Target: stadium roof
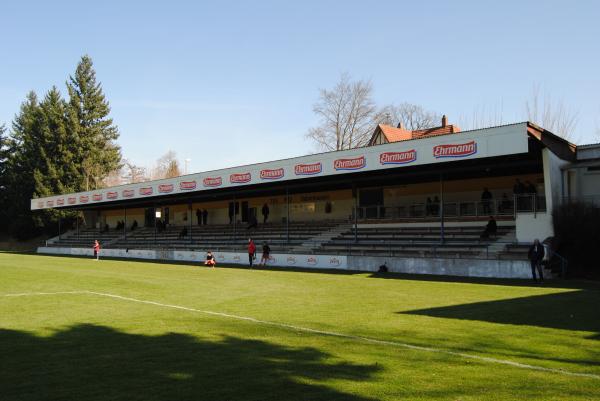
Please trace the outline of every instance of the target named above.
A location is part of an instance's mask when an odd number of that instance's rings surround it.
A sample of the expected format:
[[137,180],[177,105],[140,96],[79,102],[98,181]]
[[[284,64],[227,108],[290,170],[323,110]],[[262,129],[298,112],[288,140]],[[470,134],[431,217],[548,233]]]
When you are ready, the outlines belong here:
[[274,183],[299,182],[313,178],[346,176],[372,171],[396,170],[412,166],[442,164],[459,160],[474,160],[502,156],[524,154],[529,152],[528,137],[535,138],[564,160],[575,160],[575,146],[538,126],[527,122],[461,132],[450,135],[433,135],[402,141],[341,151],[337,151],[197,173],[172,178],[125,185],[69,194],[61,194],[31,200],[31,210],[54,208],[87,207],[96,204],[102,204],[212,191],[225,188],[233,189],[261,185],[267,186]]

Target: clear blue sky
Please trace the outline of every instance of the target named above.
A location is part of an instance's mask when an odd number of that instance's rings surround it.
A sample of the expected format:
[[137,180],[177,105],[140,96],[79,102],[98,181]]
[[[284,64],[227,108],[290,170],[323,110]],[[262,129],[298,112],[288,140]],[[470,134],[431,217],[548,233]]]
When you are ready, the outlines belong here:
[[190,172],[305,154],[315,149],[303,136],[317,121],[311,110],[320,88],[332,86],[344,71],[354,78],[372,80],[375,101],[380,104],[410,102],[447,115],[452,122],[471,117],[475,110],[502,108],[504,122],[524,121],[524,103],[535,83],[579,113],[578,142],[599,142],[600,112],[600,4],[593,1],[421,1],[417,2],[383,1],[224,1],[220,2],[146,1],[17,1],[0,3],[0,51],[0,122],[9,125],[26,93],[33,89],[41,95],[55,84],[65,93],[64,83],[82,54],[90,54],[112,109],[112,116],[122,132],[119,141],[125,156],[147,167],[168,149],[176,151],[180,159],[191,158]]

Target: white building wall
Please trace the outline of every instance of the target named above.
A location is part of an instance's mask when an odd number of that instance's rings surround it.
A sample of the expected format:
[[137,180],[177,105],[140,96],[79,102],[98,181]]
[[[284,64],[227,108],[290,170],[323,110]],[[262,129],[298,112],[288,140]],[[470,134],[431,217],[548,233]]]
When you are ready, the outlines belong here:
[[516,225],[516,236],[518,242],[531,242],[535,239],[542,241],[547,237],[553,236],[552,216],[548,213],[519,213],[515,221]]

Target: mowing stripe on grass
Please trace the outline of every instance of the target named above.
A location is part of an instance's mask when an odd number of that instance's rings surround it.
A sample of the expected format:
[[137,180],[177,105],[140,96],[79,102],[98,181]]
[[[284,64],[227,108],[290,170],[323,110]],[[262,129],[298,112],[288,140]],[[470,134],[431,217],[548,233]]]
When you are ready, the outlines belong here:
[[489,363],[506,365],[518,368],[553,373],[570,376],[596,379],[600,379],[600,375],[574,372],[560,369],[549,368],[512,361],[447,350],[436,348],[413,345],[394,341],[384,340],[336,332],[315,329],[276,322],[257,319],[255,318],[211,311],[192,308],[178,305],[167,304],[154,301],[144,300],[108,293],[89,291],[66,291],[62,292],[46,292],[11,294],[4,294],[5,297],[15,297],[22,296],[74,294],[88,294],[161,307],[181,310],[245,321],[297,331],[341,338],[382,345],[399,347],[413,350],[450,355]]

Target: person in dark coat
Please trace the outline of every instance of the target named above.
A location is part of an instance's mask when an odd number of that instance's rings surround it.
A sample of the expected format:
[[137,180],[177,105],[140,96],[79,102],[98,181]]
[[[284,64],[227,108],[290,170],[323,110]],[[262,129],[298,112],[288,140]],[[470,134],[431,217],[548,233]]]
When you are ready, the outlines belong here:
[[229,205],[229,224],[231,224],[233,223],[234,213],[234,209],[235,207],[233,202],[230,202]]
[[197,221],[197,225],[200,226],[202,223],[202,214],[200,209],[197,209],[196,212]]
[[530,261],[533,279],[536,283],[538,281],[536,277],[536,269],[539,275],[540,282],[543,282],[543,270],[542,261],[544,257],[545,253],[544,246],[540,243],[538,239],[535,239],[528,252],[528,257]]
[[483,233],[482,232],[481,238],[486,238],[495,237],[497,233],[497,223],[493,216],[489,216],[489,220]]
[[252,228],[257,228],[258,226],[257,217],[256,219],[255,213],[250,213],[248,219],[248,223],[247,230],[248,230]]
[[269,260],[270,256],[270,248],[267,242],[264,242],[262,249],[262,256],[261,260],[259,264],[260,265],[266,266],[266,264]]
[[492,198],[492,193],[487,189],[489,188],[484,188],[484,189],[481,195],[481,202],[483,206],[483,213],[489,215],[491,210],[490,206]]
[[263,207],[262,205],[263,224],[265,224],[267,222],[270,210],[269,209],[269,205],[268,207],[267,203],[264,203]]
[[207,225],[208,213],[208,212],[205,208],[202,212],[202,219],[203,225]]

